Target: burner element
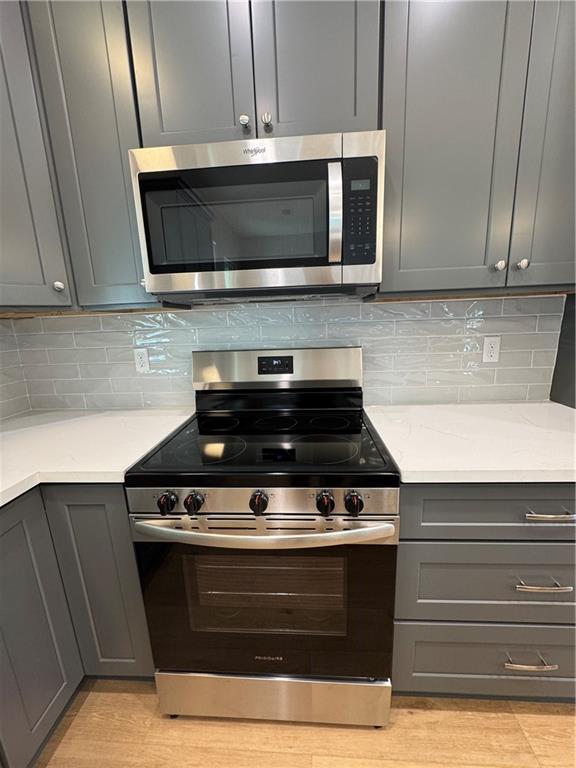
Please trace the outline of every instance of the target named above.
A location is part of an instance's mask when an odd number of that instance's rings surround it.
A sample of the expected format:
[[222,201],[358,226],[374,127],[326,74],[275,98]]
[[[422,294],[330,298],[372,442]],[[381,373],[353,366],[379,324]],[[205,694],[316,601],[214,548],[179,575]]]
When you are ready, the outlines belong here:
[[299,462],[307,464],[331,465],[347,462],[354,458],[359,453],[359,445],[350,438],[337,435],[305,435],[296,438],[292,441],[298,448],[298,458]]
[[217,438],[202,436],[198,436],[198,443],[202,458],[203,464],[214,464],[226,462],[236,458],[243,453],[246,448],[246,442],[240,437],[228,435],[222,438]]
[[350,420],[345,417],[331,414],[329,415],[324,415],[315,417],[310,420],[310,425],[322,430],[335,430],[342,429],[350,425]]
[[203,416],[202,423],[203,429],[210,429],[211,431],[226,432],[238,426],[241,421],[236,417],[228,415],[210,415],[208,416]]
[[272,415],[258,419],[254,424],[259,428],[263,427],[275,431],[288,431],[297,424],[297,420],[291,416],[285,415]]

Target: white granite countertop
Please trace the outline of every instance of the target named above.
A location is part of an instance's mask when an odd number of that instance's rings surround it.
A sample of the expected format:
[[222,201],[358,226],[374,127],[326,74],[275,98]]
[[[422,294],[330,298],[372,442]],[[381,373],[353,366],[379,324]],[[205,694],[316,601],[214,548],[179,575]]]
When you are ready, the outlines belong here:
[[576,482],[575,454],[576,410],[554,403],[537,403],[376,406],[367,407],[366,412],[398,465],[403,483],[433,483]]
[[40,483],[123,483],[125,471],[190,417],[195,410],[189,409],[154,409],[103,411],[38,411],[12,417],[0,423],[0,507]]

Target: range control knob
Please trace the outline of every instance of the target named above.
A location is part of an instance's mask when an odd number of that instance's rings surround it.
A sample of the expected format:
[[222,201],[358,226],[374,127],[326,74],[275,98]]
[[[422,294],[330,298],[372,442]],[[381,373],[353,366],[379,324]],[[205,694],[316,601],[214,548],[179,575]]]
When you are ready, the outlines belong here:
[[364,507],[364,501],[361,495],[357,491],[351,490],[345,494],[344,499],[344,505],[347,512],[353,516],[358,516]]
[[197,514],[205,503],[205,498],[203,494],[197,491],[192,491],[185,499],[183,503],[184,507],[189,515],[192,514]]
[[333,511],[335,507],[335,502],[334,497],[329,490],[322,490],[317,494],[316,499],[316,506],[318,510],[322,515],[326,517],[330,516]]
[[158,498],[157,503],[158,508],[161,514],[164,515],[171,513],[175,508],[178,501],[178,497],[172,491],[166,491]]
[[261,490],[257,490],[252,493],[249,503],[249,506],[253,513],[258,516],[264,513],[267,509],[269,500],[267,494]]

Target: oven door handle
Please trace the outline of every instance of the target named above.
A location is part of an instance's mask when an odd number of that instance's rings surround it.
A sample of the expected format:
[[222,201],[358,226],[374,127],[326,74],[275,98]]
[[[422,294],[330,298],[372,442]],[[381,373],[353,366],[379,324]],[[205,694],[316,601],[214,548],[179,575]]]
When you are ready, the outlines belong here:
[[329,228],[328,261],[331,264],[342,263],[343,204],[342,167],[341,161],[328,163],[328,208]]
[[150,523],[133,521],[134,531],[149,538],[163,541],[218,548],[272,550],[289,549],[299,549],[367,543],[393,537],[396,531],[395,524],[389,523],[350,530],[324,533],[285,535],[231,535],[181,530]]

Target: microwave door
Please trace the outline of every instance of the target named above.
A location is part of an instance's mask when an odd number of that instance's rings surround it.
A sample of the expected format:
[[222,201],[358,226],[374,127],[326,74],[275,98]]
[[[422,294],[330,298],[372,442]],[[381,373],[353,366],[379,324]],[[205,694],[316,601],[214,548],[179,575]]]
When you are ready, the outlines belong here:
[[203,290],[276,288],[312,286],[342,285],[343,198],[341,161],[314,160],[291,163],[150,172],[138,175],[147,250],[146,288],[156,294]]

